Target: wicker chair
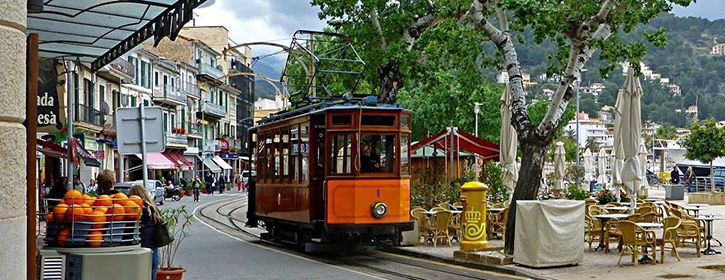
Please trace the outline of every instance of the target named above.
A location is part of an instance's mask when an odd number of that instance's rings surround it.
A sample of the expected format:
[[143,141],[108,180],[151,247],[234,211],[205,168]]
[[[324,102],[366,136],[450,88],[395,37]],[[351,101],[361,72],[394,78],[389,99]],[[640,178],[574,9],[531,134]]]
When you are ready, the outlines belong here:
[[495,216],[494,220],[490,222],[491,230],[492,234],[496,232],[496,228],[500,229],[500,231],[501,239],[504,240],[506,231],[506,225],[508,218],[508,212],[509,208],[505,208],[502,212],[497,215],[492,215],[494,218]]
[[426,244],[429,239],[432,232],[431,228],[431,224],[430,221],[424,212],[425,211],[412,211],[412,213],[416,219],[419,223],[419,239],[423,240],[422,241],[421,244]]
[[439,239],[446,242],[449,246],[451,245],[449,232],[448,229],[449,221],[451,217],[451,212],[446,210],[442,210],[444,211],[439,211],[434,214],[432,218],[433,222],[431,229],[433,234],[433,246],[436,247]]
[[623,205],[621,203],[617,202],[610,202],[606,204],[605,207],[622,207]]
[[700,224],[704,221],[699,221],[694,219],[687,214],[679,210],[674,210],[675,213],[678,213],[681,220],[679,227],[677,229],[677,244],[683,243],[688,240],[695,245],[697,252],[697,256],[701,257],[700,247],[701,245],[701,241],[705,239],[704,225]]
[[585,241],[588,242],[590,253],[592,250],[592,244],[595,240],[601,242],[602,235],[603,233],[601,221],[597,220],[587,215],[585,217]]
[[597,205],[590,205],[589,208],[589,213],[592,217],[596,215],[606,214],[610,213],[607,210]]
[[451,232],[455,234],[455,238],[459,244],[462,238],[461,214],[452,214],[448,224],[448,228],[449,232]]
[[619,221],[618,225],[622,233],[623,251],[622,249],[618,262],[618,266],[621,262],[621,260],[624,255],[632,255],[632,262],[634,262],[634,266],[638,266],[638,256],[639,248],[644,247],[652,248],[652,253],[653,265],[656,265],[656,237],[653,231],[645,230],[641,227],[636,225],[633,221]]
[[459,207],[462,207],[463,205],[463,203],[459,201],[457,202],[456,202],[452,205],[457,208]]
[[453,205],[447,202],[442,202],[444,203],[439,203],[437,206],[450,211],[451,210],[457,210]]
[[651,223],[658,222],[657,219],[658,216],[657,213],[653,212],[649,212],[640,216],[639,221],[642,222]]
[[664,231],[662,237],[656,239],[657,246],[660,246],[661,256],[661,263],[664,263],[665,257],[666,244],[670,244],[672,246],[669,249],[673,255],[675,255],[678,261],[681,261],[677,248],[678,239],[677,230],[680,227],[681,221],[678,217],[668,217],[663,220],[663,225]]

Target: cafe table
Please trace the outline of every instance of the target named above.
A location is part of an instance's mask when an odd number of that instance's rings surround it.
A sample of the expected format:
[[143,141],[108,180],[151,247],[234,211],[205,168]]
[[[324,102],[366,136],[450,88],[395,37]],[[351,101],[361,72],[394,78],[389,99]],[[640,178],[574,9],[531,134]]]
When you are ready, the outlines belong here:
[[603,214],[599,215],[594,215],[593,218],[597,219],[601,222],[602,226],[602,231],[599,244],[595,249],[595,251],[602,248],[605,248],[605,240],[606,224],[609,220],[616,219],[624,219],[630,216],[631,215],[625,214]]
[[[711,255],[720,254],[722,253],[711,248],[711,240],[713,239],[712,232],[712,224],[714,220],[723,220],[723,217],[718,215],[712,214],[705,214],[694,218],[698,220],[702,220],[706,222],[706,237],[707,247],[702,253],[706,255]],[[716,239],[719,243],[721,242]],[[722,242],[720,245],[722,246]]]
[[[640,222],[635,224],[645,229],[662,228],[664,224],[658,223]],[[644,255],[643,257],[639,259],[639,263],[642,264],[648,264],[652,262],[652,260],[647,254],[648,247],[644,245]]]
[[686,204],[688,205],[681,206],[681,207],[689,212],[692,211],[694,217],[698,217],[699,215],[699,211],[702,210],[707,209],[709,208],[709,204]]
[[622,212],[630,210],[630,208],[629,207],[619,206],[605,206],[604,209],[608,211],[611,211]]

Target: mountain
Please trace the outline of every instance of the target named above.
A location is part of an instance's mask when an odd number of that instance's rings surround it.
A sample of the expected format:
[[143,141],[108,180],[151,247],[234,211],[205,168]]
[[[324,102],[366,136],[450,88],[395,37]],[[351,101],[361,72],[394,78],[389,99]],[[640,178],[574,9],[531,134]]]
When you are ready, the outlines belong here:
[[[258,61],[253,64],[252,68],[255,73],[262,75],[275,80],[279,80],[284,67],[284,62],[278,61]],[[273,101],[276,93],[275,87],[267,81],[263,81],[261,78],[257,77],[255,80],[255,100],[258,98],[272,99]],[[279,90],[282,90],[282,85],[278,82],[274,82]]]
[[[665,84],[660,80],[641,78],[644,89],[642,100],[642,116],[645,121],[654,121],[660,123],[668,123],[680,127],[688,125],[690,121],[685,112],[689,106],[698,105],[698,119],[712,117],[718,120],[725,120],[725,55],[718,56],[709,54],[711,49],[716,43],[725,43],[725,20],[710,21],[706,19],[690,17],[677,17],[671,14],[664,13],[648,24],[634,29],[631,33],[623,35],[620,41],[628,42],[642,37],[643,32],[651,33],[662,28],[666,29],[668,41],[666,47],[655,47],[649,43],[647,55],[641,60],[652,72],[670,80]],[[602,83],[607,87],[596,98],[585,92],[580,98],[587,101],[588,106],[582,110],[593,113],[605,105],[614,106],[618,90],[622,87],[624,77],[619,66],[605,78],[601,77],[599,70],[602,63],[597,52],[587,65],[587,71],[582,80],[582,88],[595,83]],[[557,44],[546,41],[540,44],[526,43],[517,45],[517,50],[523,67],[534,79],[547,71],[547,55],[556,52]],[[529,88],[532,98],[541,94],[542,89],[556,89],[556,82],[536,81],[540,84]],[[681,88],[681,94],[674,94],[670,91],[669,84],[676,84]],[[522,34],[525,42],[533,42],[533,35],[529,30]],[[495,73],[488,73],[488,78],[493,80]]]

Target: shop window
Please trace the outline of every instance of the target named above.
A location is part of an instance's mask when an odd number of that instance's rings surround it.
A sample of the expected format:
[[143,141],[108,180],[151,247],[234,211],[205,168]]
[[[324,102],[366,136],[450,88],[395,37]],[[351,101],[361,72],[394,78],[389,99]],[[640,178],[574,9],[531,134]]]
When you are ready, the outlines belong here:
[[395,149],[396,143],[394,135],[363,135],[361,140],[360,157],[360,162],[361,172],[366,173],[394,173],[395,153]]
[[402,136],[401,137],[401,144],[400,148],[401,154],[400,158],[401,164],[401,174],[404,175],[410,175],[409,151],[409,137],[408,135],[404,135]]
[[361,119],[361,124],[364,126],[394,126],[395,124],[395,116],[391,116],[371,115],[363,115]]
[[333,136],[332,142],[331,157],[331,174],[347,174],[351,173],[351,169],[352,139],[351,135],[347,134]]

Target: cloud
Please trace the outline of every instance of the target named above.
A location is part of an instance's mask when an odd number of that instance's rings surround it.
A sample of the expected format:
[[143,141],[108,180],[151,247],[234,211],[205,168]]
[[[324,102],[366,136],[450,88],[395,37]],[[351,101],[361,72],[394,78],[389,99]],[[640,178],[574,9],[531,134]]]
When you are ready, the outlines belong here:
[[675,5],[672,12],[676,15],[681,17],[685,17],[689,16],[705,18],[710,20],[725,19],[725,1],[721,0],[697,0],[697,2],[691,4],[687,7],[683,7]]

